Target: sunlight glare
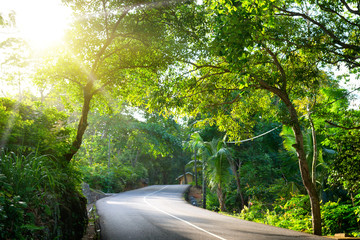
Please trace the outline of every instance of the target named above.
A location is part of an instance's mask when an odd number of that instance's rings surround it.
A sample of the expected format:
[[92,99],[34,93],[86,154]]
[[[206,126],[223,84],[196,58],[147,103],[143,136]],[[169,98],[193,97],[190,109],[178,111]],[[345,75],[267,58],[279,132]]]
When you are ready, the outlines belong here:
[[70,19],[70,9],[69,9],[61,4],[61,0],[13,0],[9,2],[7,7],[9,11],[13,10],[16,14],[16,26],[20,35],[29,42],[31,46],[38,50],[43,50],[60,43]]

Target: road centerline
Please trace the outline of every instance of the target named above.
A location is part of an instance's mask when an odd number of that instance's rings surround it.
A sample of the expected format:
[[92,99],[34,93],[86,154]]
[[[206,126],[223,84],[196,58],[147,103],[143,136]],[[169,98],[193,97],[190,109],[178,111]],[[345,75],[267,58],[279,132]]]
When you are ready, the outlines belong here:
[[147,197],[148,197],[157,193],[163,190],[169,186],[166,186],[162,188],[161,189],[146,195],[146,196],[143,197],[144,202],[150,206],[151,207],[158,211],[163,213],[171,217],[189,225],[193,227],[214,237],[222,240],[226,240],[226,239],[222,237],[208,231],[200,227],[196,226],[196,225],[185,220],[167,212],[153,205],[149,202],[147,201]]

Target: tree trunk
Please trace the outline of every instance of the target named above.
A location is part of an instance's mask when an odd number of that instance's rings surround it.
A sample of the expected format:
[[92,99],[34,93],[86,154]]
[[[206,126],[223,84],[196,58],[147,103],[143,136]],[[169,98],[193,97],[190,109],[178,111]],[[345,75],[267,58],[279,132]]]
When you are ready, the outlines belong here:
[[187,184],[188,184],[186,174],[186,166],[184,166],[183,169],[184,183]]
[[127,7],[118,18],[107,38],[102,46],[96,55],[96,58],[92,66],[90,74],[88,75],[87,84],[83,88],[83,92],[84,100],[83,104],[81,117],[78,126],[76,137],[71,146],[68,152],[64,156],[66,161],[70,162],[81,146],[83,136],[88,125],[88,114],[90,110],[90,103],[94,94],[103,88],[100,88],[94,91],[94,83],[96,79],[96,75],[95,72],[99,65],[106,50],[109,46],[114,40],[117,36],[116,32],[118,27],[124,18],[128,13],[132,9]]
[[233,160],[229,160],[229,163],[234,174],[234,175],[236,182],[237,190],[237,194],[240,198],[241,202],[240,212],[244,207],[244,203],[245,205],[244,201],[243,196],[241,192],[241,184],[239,171],[237,171],[236,166]]
[[317,146],[316,133],[315,127],[311,117],[311,114],[309,114],[309,120],[311,128],[312,134],[312,138],[313,152],[312,169],[312,180],[313,184],[315,187],[316,189],[316,167],[318,156]]
[[310,199],[312,217],[312,221],[313,233],[316,235],[322,235],[320,203],[318,194],[315,186],[312,181],[309,171],[309,167],[306,158],[306,154],[304,148],[303,135],[301,131],[301,128],[296,110],[293,104],[290,100],[288,95],[286,91],[286,81],[284,81],[283,88],[279,89],[270,85],[265,81],[261,80],[257,80],[262,88],[271,92],[275,94],[283,101],[287,108],[289,112],[290,118],[290,125],[294,133],[295,137],[295,143],[293,146],[296,150],[299,163],[299,168],[303,183],[306,189]]
[[217,194],[220,207],[220,210],[223,212],[227,211],[226,210],[225,202],[225,198],[221,187],[220,184],[218,184],[217,189]]
[[203,200],[202,206],[205,210],[206,208],[206,196],[207,192],[206,190],[207,186],[206,179],[205,168],[205,164],[203,160],[202,165],[202,191],[203,197],[202,201]]
[[204,172],[203,174],[203,183],[202,187],[203,201],[202,205],[204,206],[202,206],[205,210],[206,208],[206,197],[207,193],[206,188],[207,187],[206,178],[204,175]]
[[84,97],[82,111],[81,117],[79,121],[76,137],[72,144],[70,149],[66,155],[65,153],[65,160],[69,163],[80,148],[82,143],[83,136],[88,125],[88,116],[90,109],[90,103],[93,96],[92,92],[91,94],[92,88],[92,83],[88,83],[84,88],[83,93]]
[[195,171],[194,169],[195,177],[195,186],[198,187],[197,174],[197,158],[196,149],[195,147],[194,154],[194,165]]
[[293,130],[295,137],[295,144],[293,145],[296,150],[299,162],[299,167],[303,183],[305,187],[310,198],[311,207],[312,213],[312,223],[313,231],[315,235],[322,235],[320,203],[318,194],[310,176],[308,164],[306,158],[306,154],[304,149],[303,136],[297,114],[296,110],[286,94],[284,99],[284,101],[288,109],[290,114],[291,126]]

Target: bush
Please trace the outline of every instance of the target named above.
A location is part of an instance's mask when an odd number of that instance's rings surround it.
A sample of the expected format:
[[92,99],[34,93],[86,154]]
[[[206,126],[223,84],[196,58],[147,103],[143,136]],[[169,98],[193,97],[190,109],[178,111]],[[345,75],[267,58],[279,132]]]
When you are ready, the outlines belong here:
[[68,116],[64,113],[59,111],[54,108],[48,108],[36,102],[29,105],[26,105],[7,98],[0,98],[0,148],[6,149],[14,152],[21,153],[26,155],[32,152],[36,152],[42,154],[50,154],[58,158],[62,157],[67,152],[70,145],[69,141],[72,130],[66,126],[67,118]]
[[0,152],[0,239],[52,239],[56,238],[65,239],[80,239],[83,233],[87,223],[86,208],[86,199],[80,195],[78,186],[80,184],[78,174],[71,166],[59,164],[52,158],[45,156],[38,156],[31,154],[27,156],[17,155],[12,152],[8,154]]
[[206,200],[206,209],[214,211],[219,211],[220,209],[220,207],[217,195],[208,188],[207,187],[206,193],[207,191]]
[[312,231],[312,223],[310,202],[308,194],[307,196],[299,194],[293,196],[289,200],[281,199],[276,202],[274,206],[274,212],[279,215],[278,222],[274,222],[276,226],[293,230],[311,233]]
[[306,232],[311,232],[312,228],[310,210],[309,197],[302,195],[294,195],[292,198],[288,199],[281,198],[276,201],[273,206],[273,210],[268,209],[265,205],[258,201],[253,200],[249,208],[246,207],[236,216],[242,219],[251,221],[258,222],[292,230]]
[[328,202],[323,205],[321,210],[322,214],[323,224],[323,230],[324,234],[331,235],[344,232],[349,233],[355,233],[360,231],[359,225],[360,223],[360,194],[355,197],[354,204],[350,202],[341,203],[340,201],[334,202]]
[[239,215],[239,217],[245,220],[253,221],[258,222],[263,222],[262,220],[264,217],[267,211],[267,209],[261,202],[254,199],[255,200],[250,201],[249,203],[249,207],[246,207],[246,205]]
[[[254,201],[250,208],[246,207],[240,213],[235,215],[237,217],[246,220],[263,223],[292,230],[312,233],[311,210],[309,201],[309,197],[304,195],[294,195],[289,199],[281,198],[276,201],[273,206],[273,210],[270,210],[264,206],[261,202]],[[360,194],[354,197],[354,202],[328,202],[322,205],[321,211],[323,223],[323,235],[333,235],[336,233],[348,233],[354,236],[360,236]]]
[[146,178],[147,172],[145,168],[140,164],[138,164],[134,167],[120,162],[115,165],[114,164],[109,168],[104,164],[95,163],[90,166],[86,165],[79,166],[83,174],[85,183],[88,183],[91,188],[100,190],[104,192],[121,192],[127,190],[135,189],[139,187],[140,180]]

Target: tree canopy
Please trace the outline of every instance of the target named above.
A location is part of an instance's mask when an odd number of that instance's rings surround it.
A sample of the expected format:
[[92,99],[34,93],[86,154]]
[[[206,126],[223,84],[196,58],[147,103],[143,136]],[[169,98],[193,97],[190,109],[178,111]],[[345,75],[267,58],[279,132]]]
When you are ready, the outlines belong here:
[[[242,218],[310,232],[319,235],[345,229],[355,232],[357,223],[346,219],[358,219],[359,193],[359,110],[350,105],[352,94],[360,89],[343,89],[340,81],[350,80],[346,73],[336,77],[334,70],[349,71],[356,80],[359,76],[359,5],[357,1],[265,0],[180,1],[126,0],[62,0],[73,12],[73,21],[61,45],[35,61],[27,43],[21,38],[9,38],[0,44],[3,53],[1,75],[2,81],[18,86],[17,100],[0,99],[0,148],[22,154],[35,153],[52,155],[44,160],[58,159],[72,183],[64,193],[74,192],[76,179],[65,168],[75,165],[90,186],[107,191],[124,191],[144,185],[174,183],[177,176],[192,170],[203,179],[203,190],[208,189],[208,208],[238,213]],[[41,95],[23,91],[22,80],[30,79],[39,87]],[[3,15],[0,19],[2,27],[15,27],[15,20]],[[15,194],[16,183],[6,180],[11,188],[2,187],[3,192]],[[334,226],[331,211],[341,219],[341,229]],[[35,167],[39,158],[30,158],[25,161],[34,162]],[[7,158],[10,167],[12,158],[0,154],[0,158]],[[12,180],[13,169],[4,177]],[[13,218],[22,224],[27,219]],[[13,196],[3,204],[17,200]]]

